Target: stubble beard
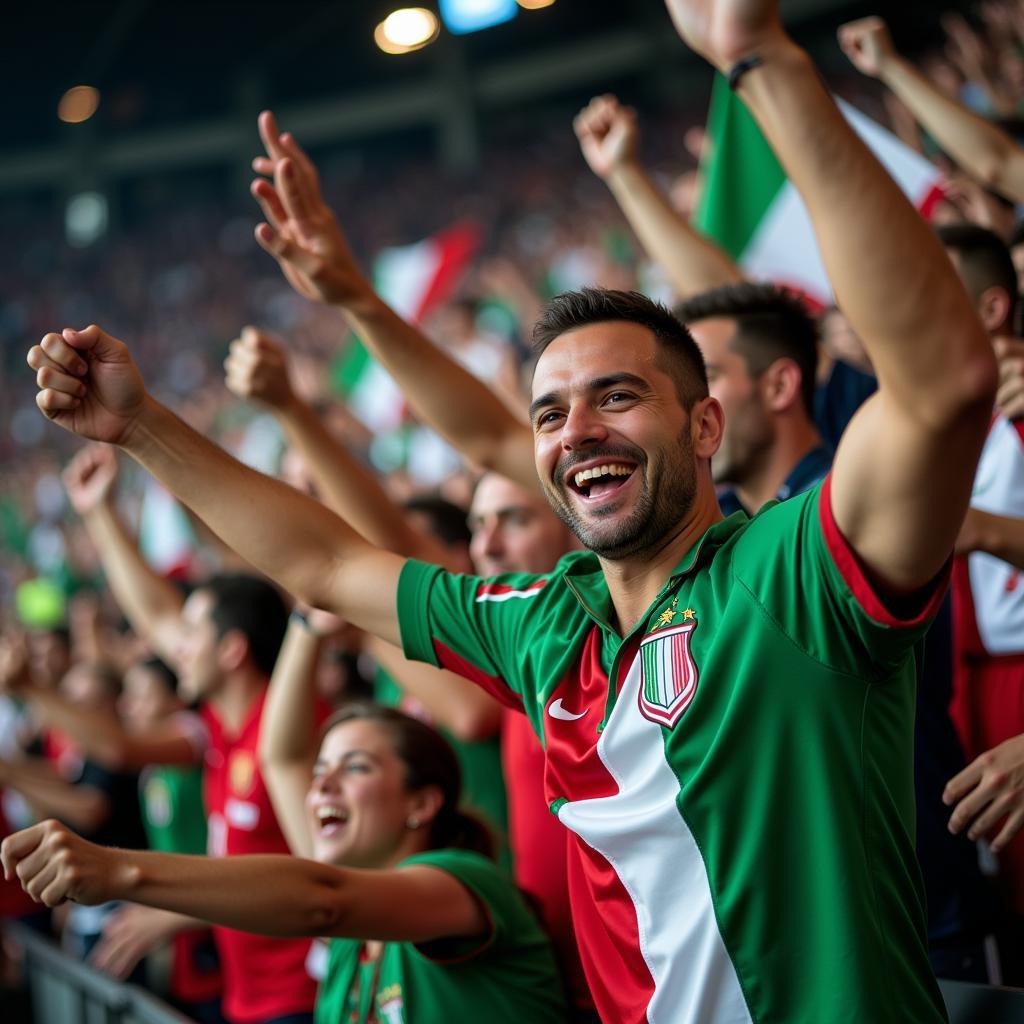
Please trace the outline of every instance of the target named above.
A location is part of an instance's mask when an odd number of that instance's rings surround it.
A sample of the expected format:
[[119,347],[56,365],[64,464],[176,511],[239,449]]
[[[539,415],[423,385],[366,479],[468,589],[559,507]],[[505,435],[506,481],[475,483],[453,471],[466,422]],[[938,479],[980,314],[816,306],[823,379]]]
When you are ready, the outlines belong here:
[[[691,512],[696,496],[696,470],[688,424],[680,434],[677,446],[658,452],[652,461],[639,449],[630,449],[627,456],[638,464],[633,475],[640,474],[641,489],[633,509],[609,532],[596,530],[592,521],[584,518],[566,494],[566,485],[544,486],[545,494],[552,508],[566,526],[588,550],[609,561],[619,561],[659,549],[666,537],[677,531],[678,524]],[[597,455],[627,455],[627,450],[616,452],[587,452],[587,458]],[[597,518],[616,515],[618,510],[614,508],[593,513]],[[558,471],[557,478],[564,479],[567,467]],[[645,471],[649,464],[652,468],[651,481]]]

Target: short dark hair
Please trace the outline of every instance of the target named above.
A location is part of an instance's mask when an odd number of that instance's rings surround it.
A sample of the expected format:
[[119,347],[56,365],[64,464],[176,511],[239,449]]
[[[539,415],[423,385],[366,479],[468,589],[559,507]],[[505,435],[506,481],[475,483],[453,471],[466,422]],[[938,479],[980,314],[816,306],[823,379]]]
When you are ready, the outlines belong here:
[[712,318],[724,318],[737,321],[737,329],[729,347],[743,358],[752,376],[759,376],[781,357],[791,359],[801,370],[801,400],[808,417],[813,419],[818,355],[818,326],[800,297],[794,292],[769,283],[741,282],[722,286],[699,294],[677,304],[674,312],[688,325]]
[[410,792],[435,785],[442,793],[442,805],[432,823],[429,841],[431,849],[453,848],[471,850],[493,859],[495,852],[493,835],[483,822],[460,807],[462,792],[462,774],[458,758],[448,741],[434,728],[396,709],[364,701],[353,701],[340,709],[328,719],[321,732],[322,738],[335,727],[348,721],[369,721],[379,725],[390,735],[395,753],[406,767],[406,787]]
[[407,511],[420,514],[427,519],[432,534],[445,545],[469,544],[472,537],[467,521],[466,511],[448,500],[436,495],[422,495],[411,498],[403,504]]
[[155,656],[149,656],[136,663],[136,667],[142,668],[156,677],[164,688],[172,695],[177,695],[178,682],[177,675],[163,660]]
[[708,380],[703,355],[684,324],[664,305],[656,302],[638,292],[596,288],[584,288],[557,295],[545,305],[533,329],[533,357],[535,362],[551,343],[564,333],[592,324],[610,322],[627,322],[639,324],[651,331],[662,350],[668,356],[662,368],[675,379],[680,400],[685,408],[708,395]]
[[941,225],[936,229],[939,238],[945,248],[959,257],[962,279],[973,300],[977,301],[986,290],[992,287],[1002,288],[1008,295],[1010,303],[1008,320],[1014,323],[1018,299],[1017,276],[1009,247],[992,231],[974,224]]
[[268,676],[272,673],[287,627],[289,611],[279,591],[264,579],[246,574],[225,574],[212,577],[196,589],[210,592],[214,599],[211,615],[218,639],[234,629],[242,632],[248,642],[251,657],[259,671]]

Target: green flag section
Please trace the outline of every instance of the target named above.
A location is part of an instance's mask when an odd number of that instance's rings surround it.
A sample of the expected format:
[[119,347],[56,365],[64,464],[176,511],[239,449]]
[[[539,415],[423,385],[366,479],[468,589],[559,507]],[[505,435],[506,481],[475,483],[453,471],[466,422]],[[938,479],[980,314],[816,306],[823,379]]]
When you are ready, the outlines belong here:
[[[708,119],[709,147],[702,169],[701,199],[694,219],[695,226],[729,253],[752,278],[769,280],[798,289],[820,304],[830,303],[832,291],[807,210],[749,112],[721,76],[716,77]],[[839,99],[839,109],[922,215],[927,217],[942,195],[940,171],[885,129]]]

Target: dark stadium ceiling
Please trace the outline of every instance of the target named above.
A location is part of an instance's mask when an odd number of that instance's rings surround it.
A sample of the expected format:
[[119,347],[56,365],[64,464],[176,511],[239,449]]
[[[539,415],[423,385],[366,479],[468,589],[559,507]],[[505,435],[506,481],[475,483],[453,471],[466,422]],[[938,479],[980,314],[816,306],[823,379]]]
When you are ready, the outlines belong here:
[[[89,130],[101,139],[119,138],[142,129],[175,127],[265,105],[289,105],[417,80],[451,58],[456,46],[470,75],[496,61],[554,51],[593,37],[608,37],[643,26],[668,38],[671,29],[661,0],[558,0],[546,11],[522,11],[513,22],[467,37],[443,37],[420,52],[396,57],[383,54],[373,44],[373,27],[401,2],[356,0],[223,3],[144,0],[112,0],[108,2],[22,3],[7,6],[0,77],[8,103],[3,157],[64,144],[80,126],[61,124],[55,114],[63,91],[81,83],[98,87],[102,102]],[[828,46],[836,25],[850,16],[881,12],[891,19],[898,41],[909,47],[935,35],[939,10],[967,5],[916,0],[885,4],[826,0],[782,0],[789,24],[826,60],[835,59]],[[431,0],[416,0],[419,4],[437,8]],[[688,59],[680,45],[680,61]]]

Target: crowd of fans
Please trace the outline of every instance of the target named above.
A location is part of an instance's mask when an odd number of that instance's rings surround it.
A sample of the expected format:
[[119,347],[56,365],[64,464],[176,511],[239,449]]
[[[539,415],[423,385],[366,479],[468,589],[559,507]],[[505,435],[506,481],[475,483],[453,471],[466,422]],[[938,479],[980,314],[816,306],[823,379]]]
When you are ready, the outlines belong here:
[[[698,341],[730,429],[712,468],[725,515],[811,492],[826,475],[847,424],[877,387],[871,357],[838,307],[811,316],[798,297],[751,281],[721,248],[689,227],[699,188],[695,161],[709,144],[689,110],[651,120],[601,96],[570,125],[523,148],[489,151],[473,186],[455,185],[427,162],[355,175],[322,171],[323,192],[359,262],[461,223],[477,238],[454,287],[422,312],[428,349],[413,326],[340,313],[303,279],[282,201],[286,160],[318,200],[316,173],[303,152],[264,115],[256,197],[270,226],[256,246],[249,217],[197,204],[117,231],[92,250],[72,250],[28,221],[9,235],[0,328],[0,835],[52,817],[98,846],[193,854],[298,854],[273,871],[277,903],[252,907],[246,895],[267,882],[199,860],[189,884],[208,900],[175,895],[175,871],[152,866],[133,895],[97,879],[116,874],[114,861],[84,861],[74,902],[43,909],[12,879],[0,885],[0,913],[57,936],[66,949],[113,975],[150,985],[198,1020],[249,1023],[309,1020],[315,998],[324,1020],[468,1020],[483,1008],[498,1021],[593,1020],[615,1002],[581,959],[569,904],[568,832],[547,811],[544,759],[526,716],[476,684],[489,674],[460,654],[427,667],[333,614],[287,599],[166,492],[107,445],[88,445],[53,428],[38,412],[23,349],[58,324],[97,324],[127,343],[150,391],[203,435],[327,505],[376,546],[466,574],[547,573],[576,542],[536,489],[532,459],[522,457],[531,328],[552,295],[589,286],[642,293],[672,305]],[[995,348],[1001,380],[969,514],[958,539],[952,601],[935,610],[918,679],[914,764],[918,848],[927,903],[928,958],[939,977],[1024,986],[1024,623],[1024,456],[1024,347],[1017,320],[1024,247],[1017,212],[1024,199],[1020,119],[1024,99],[1024,3],[991,0],[970,21],[948,14],[944,49],[902,59],[878,19],[842,27],[839,41],[857,69],[881,82],[854,81],[858,102],[946,173],[945,199],[934,211],[940,237]],[[362,343],[386,363],[401,396],[388,430],[353,407]],[[365,932],[345,931],[317,904],[334,885]],[[330,881],[322,864],[382,872],[382,883]],[[513,604],[524,593],[512,586],[476,598]],[[333,934],[388,940],[386,957],[376,941],[308,941]],[[17,985],[17,950],[5,948],[6,983]],[[339,271],[332,303],[344,306],[351,286]],[[748,333],[741,343],[717,330],[724,318]],[[75,358],[47,350],[38,370]],[[447,974],[432,965],[463,961],[473,967]]]

